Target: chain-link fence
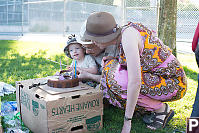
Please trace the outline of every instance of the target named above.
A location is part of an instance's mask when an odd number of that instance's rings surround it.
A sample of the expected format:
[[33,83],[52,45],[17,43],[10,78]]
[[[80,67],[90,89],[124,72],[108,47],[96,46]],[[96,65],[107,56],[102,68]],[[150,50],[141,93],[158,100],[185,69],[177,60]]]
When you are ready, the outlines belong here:
[[[24,33],[54,33],[65,34],[69,33],[78,32],[82,24],[87,18],[91,13],[98,11],[104,11],[111,12],[114,16],[119,24],[121,25],[129,21],[136,22],[140,22],[152,29],[157,30],[157,22],[158,14],[157,16],[158,8],[158,4],[159,0],[94,0],[96,1],[90,0],[0,0],[0,34],[5,34],[20,35]],[[192,0],[183,2],[182,0],[178,0],[177,25],[177,38],[188,39],[192,38],[197,24],[199,19],[199,5],[190,2]]]
[[158,5],[158,1],[156,0],[126,0],[126,21],[129,21],[141,23],[150,28],[154,30],[158,29],[157,28],[157,21],[158,15],[157,17]]
[[199,1],[195,1],[197,3],[194,3],[194,1],[188,1],[182,2],[183,1],[178,1],[177,19],[177,33],[176,37],[179,38],[188,39],[192,39],[195,32],[195,30],[199,21]]

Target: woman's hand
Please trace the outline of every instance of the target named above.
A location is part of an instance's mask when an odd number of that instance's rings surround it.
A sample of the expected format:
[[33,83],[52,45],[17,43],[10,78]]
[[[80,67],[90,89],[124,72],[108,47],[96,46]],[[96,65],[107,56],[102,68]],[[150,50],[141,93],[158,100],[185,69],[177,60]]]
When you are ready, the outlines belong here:
[[124,120],[124,124],[122,130],[122,132],[120,133],[130,133],[131,129],[131,120],[125,121],[127,120]]
[[53,75],[55,76],[59,76],[60,74],[60,72],[57,72]]
[[102,58],[102,61],[101,66],[104,67],[106,62],[106,61],[116,58],[112,56],[106,56]]

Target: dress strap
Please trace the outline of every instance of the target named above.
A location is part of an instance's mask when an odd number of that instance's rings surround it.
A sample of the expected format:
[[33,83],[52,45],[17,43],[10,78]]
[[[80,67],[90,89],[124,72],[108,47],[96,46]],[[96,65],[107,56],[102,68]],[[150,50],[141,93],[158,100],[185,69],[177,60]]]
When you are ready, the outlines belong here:
[[122,28],[121,33],[123,33],[125,29],[128,29],[126,28],[130,27],[129,23],[121,27]]

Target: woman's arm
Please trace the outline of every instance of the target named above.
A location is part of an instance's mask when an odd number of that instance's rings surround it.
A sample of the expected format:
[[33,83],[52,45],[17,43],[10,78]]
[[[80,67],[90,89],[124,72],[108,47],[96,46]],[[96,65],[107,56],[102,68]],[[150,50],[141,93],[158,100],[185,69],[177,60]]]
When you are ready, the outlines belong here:
[[[131,27],[129,27],[123,32],[122,37],[122,43],[124,51],[126,57],[128,74],[128,78],[127,95],[127,99],[125,112],[125,116],[129,118],[132,118],[137,100],[140,92],[141,82],[141,73],[140,58],[139,49],[139,45],[141,42],[141,38],[138,31]],[[130,132],[131,126],[131,121],[124,121],[124,124],[122,132]]]

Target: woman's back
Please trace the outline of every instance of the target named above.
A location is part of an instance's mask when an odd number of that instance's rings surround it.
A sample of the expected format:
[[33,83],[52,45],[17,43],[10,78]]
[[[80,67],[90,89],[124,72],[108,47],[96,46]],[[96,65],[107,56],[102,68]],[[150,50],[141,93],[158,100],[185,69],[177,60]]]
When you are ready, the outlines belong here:
[[[165,95],[165,102],[169,93],[173,93],[174,94],[179,93],[179,97],[172,97],[176,100],[181,98],[185,94],[186,90],[186,79],[184,71],[178,60],[176,58],[172,53],[171,49],[168,46],[164,45],[162,41],[158,38],[154,36],[154,32],[143,25],[142,24],[134,23],[130,23],[127,25],[134,28],[140,33],[142,40],[142,49],[140,54],[141,72],[142,83],[140,92],[145,95],[160,96],[163,94]],[[119,46],[120,51],[119,62],[121,64],[126,65],[126,60],[122,44],[122,42]],[[177,91],[178,89],[178,92],[174,93],[173,92]],[[123,31],[125,31],[125,27]]]

